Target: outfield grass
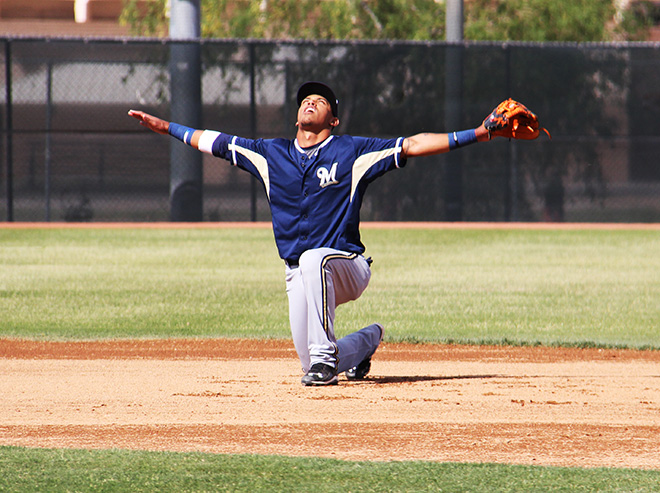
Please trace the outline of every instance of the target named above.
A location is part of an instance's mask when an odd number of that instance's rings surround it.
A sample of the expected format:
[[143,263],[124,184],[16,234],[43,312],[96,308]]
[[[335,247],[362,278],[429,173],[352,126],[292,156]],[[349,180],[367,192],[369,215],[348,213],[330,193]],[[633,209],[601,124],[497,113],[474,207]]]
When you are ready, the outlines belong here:
[[414,462],[353,462],[324,459],[242,455],[232,456],[195,453],[162,453],[112,450],[98,451],[24,449],[0,447],[0,490],[4,492],[126,491],[135,492],[169,491],[173,492],[208,491],[329,492],[375,492],[396,491],[419,492],[625,492],[654,492],[660,484],[660,471],[621,469],[590,469],[482,464],[465,464]]
[[[388,341],[533,344],[647,348],[659,348],[658,331],[660,312],[660,232],[613,230],[519,230],[365,229],[362,236],[374,261],[372,283],[359,301],[338,307],[337,323],[338,336],[377,320],[386,326]],[[58,339],[81,339],[119,337],[224,337],[289,338],[283,264],[278,258],[270,229],[34,229],[0,229],[0,336]]]

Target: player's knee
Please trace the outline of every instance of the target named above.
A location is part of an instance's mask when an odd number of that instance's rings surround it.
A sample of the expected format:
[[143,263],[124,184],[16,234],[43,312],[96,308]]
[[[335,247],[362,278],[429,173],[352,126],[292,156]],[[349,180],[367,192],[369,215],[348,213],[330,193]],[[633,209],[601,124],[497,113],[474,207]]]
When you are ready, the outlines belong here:
[[303,278],[309,279],[315,277],[320,277],[321,273],[320,273],[323,256],[318,250],[307,250],[299,257],[299,264],[300,272]]

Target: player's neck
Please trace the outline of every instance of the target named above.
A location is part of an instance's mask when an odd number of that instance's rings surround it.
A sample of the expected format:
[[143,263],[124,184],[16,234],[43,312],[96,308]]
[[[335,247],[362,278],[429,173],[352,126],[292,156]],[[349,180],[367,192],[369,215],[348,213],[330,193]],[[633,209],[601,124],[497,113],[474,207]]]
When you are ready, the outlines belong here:
[[299,145],[304,148],[313,146],[318,144],[326,140],[332,133],[331,129],[326,128],[319,131],[304,130],[299,127],[297,133],[296,137]]

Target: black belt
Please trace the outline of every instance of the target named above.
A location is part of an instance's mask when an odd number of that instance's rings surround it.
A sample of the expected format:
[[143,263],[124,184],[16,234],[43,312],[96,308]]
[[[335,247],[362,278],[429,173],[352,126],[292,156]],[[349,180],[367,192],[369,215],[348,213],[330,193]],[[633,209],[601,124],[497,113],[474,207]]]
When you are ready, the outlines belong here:
[[[294,269],[299,267],[299,261],[297,260],[285,260],[285,264],[291,269]],[[373,261],[371,257],[370,257],[366,259],[368,265],[372,265]]]

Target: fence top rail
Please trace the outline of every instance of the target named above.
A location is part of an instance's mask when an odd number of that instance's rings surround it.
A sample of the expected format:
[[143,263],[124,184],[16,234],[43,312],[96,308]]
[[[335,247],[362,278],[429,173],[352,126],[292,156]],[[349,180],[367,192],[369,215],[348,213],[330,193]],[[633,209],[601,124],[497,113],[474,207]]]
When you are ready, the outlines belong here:
[[185,38],[177,39],[166,37],[94,36],[44,36],[22,35],[0,35],[0,42],[4,43],[21,42],[38,42],[51,43],[66,42],[126,44],[166,44],[197,43],[202,44],[231,43],[257,45],[267,45],[276,44],[280,45],[347,46],[373,45],[410,46],[455,46],[476,47],[527,48],[545,48],[600,49],[606,48],[615,49],[646,48],[660,49],[660,41],[639,41],[631,42],[627,41],[605,42],[556,42],[552,41],[544,42],[518,41],[474,41],[468,40],[459,42],[439,41],[399,40],[307,40],[297,39],[291,40],[244,38]]

